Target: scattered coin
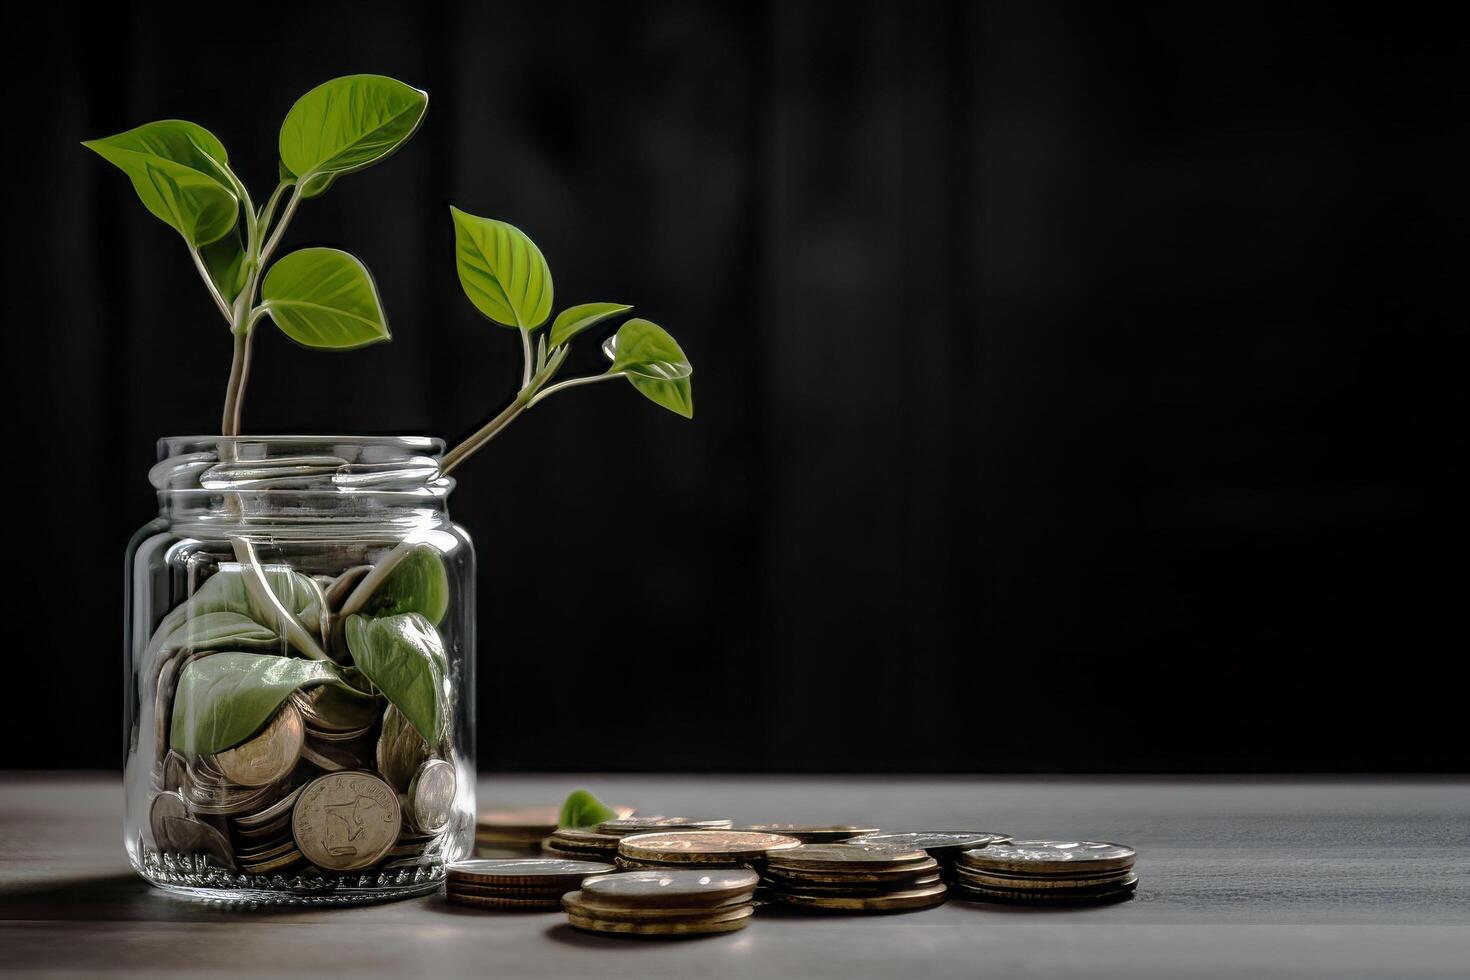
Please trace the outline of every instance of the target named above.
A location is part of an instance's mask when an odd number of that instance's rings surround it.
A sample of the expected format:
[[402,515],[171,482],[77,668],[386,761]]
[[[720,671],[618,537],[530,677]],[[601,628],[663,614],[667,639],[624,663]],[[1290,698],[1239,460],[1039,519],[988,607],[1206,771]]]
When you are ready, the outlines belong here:
[[1067,904],[1098,904],[1121,900],[1130,897],[1137,891],[1138,877],[1131,873],[1124,878],[1109,884],[1090,888],[1065,889],[1033,888],[995,888],[969,884],[962,882],[957,885],[958,892],[961,896],[984,901],[1007,903]]
[[753,907],[746,906],[701,919],[666,921],[618,920],[587,917],[569,909],[567,922],[574,927],[586,931],[608,934],[631,936],[671,938],[734,932],[745,927],[753,913]]
[[742,903],[750,900],[759,881],[757,873],[745,869],[671,870],[641,871],[590,878],[581,883],[582,900],[601,906],[643,908],[654,907],[683,908],[709,908]]
[[449,824],[453,811],[457,787],[457,779],[454,767],[450,762],[433,758],[422,765],[411,781],[407,792],[413,823],[422,830],[438,833]]
[[947,886],[941,882],[923,888],[872,895],[813,895],[787,891],[772,891],[770,895],[772,900],[797,907],[844,911],[876,912],[914,910],[933,907],[944,902],[947,894]]
[[1102,887],[1119,884],[1133,875],[1131,871],[1106,872],[1095,875],[1075,876],[1063,876],[1054,874],[1028,876],[995,872],[981,873],[960,866],[957,870],[957,881],[981,887],[1035,890],[1074,890]]
[[947,856],[956,856],[963,851],[1012,841],[1008,835],[985,832],[927,832],[875,833],[866,834],[853,839],[848,843],[875,844],[882,846],[924,850],[942,861]]
[[975,870],[1011,871],[1030,875],[1052,873],[1076,874],[1085,871],[1114,871],[1132,868],[1136,856],[1133,849],[1117,844],[1096,842],[1066,841],[1018,840],[963,852],[959,864]]
[[[555,831],[541,842],[542,851],[552,856],[611,861],[617,856],[620,836],[581,829],[566,828]],[[483,842],[482,837],[476,840]]]
[[294,704],[287,701],[260,734],[241,744],[216,754],[213,760],[221,773],[231,782],[240,786],[259,787],[276,783],[292,771],[301,755],[305,735],[303,719]]
[[806,845],[772,854],[769,861],[770,868],[805,870],[833,869],[845,873],[855,871],[880,871],[922,863],[930,858],[924,850],[857,843],[828,844]]
[[459,904],[480,908],[504,911],[555,911],[561,908],[560,896],[530,897],[473,894],[457,890],[446,890],[446,900]]
[[351,871],[369,867],[383,858],[396,842],[402,821],[398,799],[391,786],[375,776],[362,772],[334,772],[315,779],[304,788],[294,807],[292,825],[293,837],[303,855],[315,865],[333,871]]
[[596,828],[599,832],[621,836],[636,834],[680,830],[725,830],[731,827],[732,821],[725,819],[697,819],[682,817],[656,816],[622,818],[606,821]]
[[619,845],[619,856],[636,862],[687,865],[714,864],[732,865],[762,860],[770,853],[801,847],[801,842],[793,837],[756,832],[721,831],[684,831],[637,834],[623,837]]
[[779,834],[796,838],[804,844],[831,843],[846,841],[862,835],[879,833],[878,828],[843,825],[771,824],[758,824],[730,828],[735,831]]
[[480,859],[457,862],[446,866],[446,880],[469,882],[489,886],[513,886],[532,885],[561,888],[563,892],[574,890],[589,876],[614,872],[613,866],[602,862],[571,860],[527,858],[523,859],[490,860]]

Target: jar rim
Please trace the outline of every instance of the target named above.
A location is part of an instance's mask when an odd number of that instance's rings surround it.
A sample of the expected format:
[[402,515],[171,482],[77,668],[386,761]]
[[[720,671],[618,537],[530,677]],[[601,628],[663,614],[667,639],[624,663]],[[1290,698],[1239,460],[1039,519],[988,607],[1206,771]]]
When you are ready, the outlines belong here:
[[308,493],[447,493],[455,482],[439,472],[439,458],[445,447],[443,440],[427,435],[200,435],[164,437],[157,442],[157,462],[149,473],[150,482],[161,493],[252,491]]

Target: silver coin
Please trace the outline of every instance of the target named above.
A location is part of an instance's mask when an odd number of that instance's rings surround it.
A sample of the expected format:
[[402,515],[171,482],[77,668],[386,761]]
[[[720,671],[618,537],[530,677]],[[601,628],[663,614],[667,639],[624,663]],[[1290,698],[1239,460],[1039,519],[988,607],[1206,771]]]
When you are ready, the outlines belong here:
[[624,818],[605,821],[595,829],[602,833],[623,836],[634,834],[678,830],[725,830],[731,827],[732,821],[725,819],[700,819],[672,816],[649,815]]
[[1072,841],[1021,840],[965,851],[959,859],[961,865],[978,871],[993,870],[1027,873],[1076,873],[1086,870],[1119,870],[1132,867],[1136,856],[1134,850],[1123,845],[1101,842]]
[[423,764],[410,782],[407,794],[413,822],[420,830],[435,833],[447,826],[452,816],[457,788],[457,779],[454,766],[445,760],[431,759]]
[[446,867],[446,879],[455,882],[465,882],[504,887],[529,886],[561,887],[567,890],[576,888],[589,876],[612,873],[614,867],[604,862],[539,858],[496,860],[479,859],[456,862]]
[[177,853],[188,855],[205,855],[227,869],[235,869],[237,864],[227,839],[214,827],[192,819],[164,816],[161,820],[165,834],[172,843]]
[[587,878],[580,886],[584,899],[595,904],[613,906],[700,908],[718,906],[748,901],[760,879],[755,872],[743,869],[672,870],[638,871]]
[[922,849],[936,856],[957,854],[961,851],[988,846],[992,844],[1009,842],[1013,839],[1008,835],[985,832],[932,832],[870,833],[849,839],[846,843],[869,844],[909,849]]

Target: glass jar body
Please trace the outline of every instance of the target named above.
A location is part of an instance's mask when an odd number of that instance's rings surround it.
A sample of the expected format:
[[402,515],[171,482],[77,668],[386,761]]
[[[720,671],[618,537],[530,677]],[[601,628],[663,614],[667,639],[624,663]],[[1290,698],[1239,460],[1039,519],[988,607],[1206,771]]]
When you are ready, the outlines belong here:
[[472,852],[474,825],[474,552],[468,536],[446,513],[450,481],[438,478],[433,440],[291,438],[163,441],[154,475],[161,515],[137,533],[127,553],[125,844],[132,866],[153,885],[211,900],[263,904],[353,904],[421,894],[437,887],[446,864]]

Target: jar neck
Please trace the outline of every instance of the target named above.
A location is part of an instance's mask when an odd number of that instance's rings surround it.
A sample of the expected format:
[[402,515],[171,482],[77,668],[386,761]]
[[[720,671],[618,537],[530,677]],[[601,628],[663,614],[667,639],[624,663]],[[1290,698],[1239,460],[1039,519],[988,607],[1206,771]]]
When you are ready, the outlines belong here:
[[407,533],[416,528],[448,523],[447,499],[455,481],[440,474],[438,457],[444,447],[439,440],[416,437],[346,437],[342,436],[222,437],[209,436],[166,439],[159,442],[159,461],[149,474],[159,499],[160,517],[174,527],[196,526],[217,533],[280,528],[303,534],[346,525]]

